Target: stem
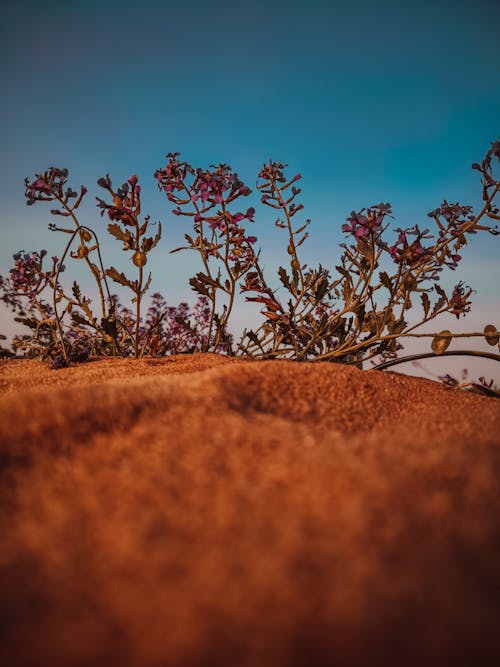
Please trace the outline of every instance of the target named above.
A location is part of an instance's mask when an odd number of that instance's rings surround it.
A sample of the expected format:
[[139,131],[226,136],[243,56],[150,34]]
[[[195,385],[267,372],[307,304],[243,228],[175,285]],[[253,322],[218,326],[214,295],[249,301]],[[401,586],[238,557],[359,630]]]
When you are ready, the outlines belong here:
[[305,293],[304,283],[304,279],[301,264],[297,255],[297,251],[294,239],[294,233],[292,227],[292,221],[288,210],[287,205],[282,196],[281,191],[274,178],[271,181],[273,188],[278,198],[279,204],[285,215],[287,223],[287,227],[289,235],[289,246],[292,251],[293,262],[294,262],[297,268],[291,268],[297,271],[300,279],[301,291],[298,297],[296,298],[296,302],[293,309],[292,316],[296,313],[298,307]]
[[[72,219],[77,227],[76,231],[81,233],[81,229],[86,229],[92,233],[93,233],[99,250],[99,244],[97,237],[93,231],[85,227],[81,226],[73,211],[61,197],[57,197],[57,199],[61,205],[65,208],[68,214]],[[97,277],[92,269],[92,264],[86,256],[85,260],[96,281],[98,287],[101,304],[102,314],[103,318],[106,318],[106,311],[104,295],[102,288],[101,281]],[[104,279],[108,296],[110,296],[108,285],[105,276]],[[99,257],[101,265],[101,268],[103,268],[101,256],[99,251]],[[72,239],[75,238],[73,234]]]
[[[488,211],[492,201],[500,190],[500,183],[497,184],[492,194],[488,196],[481,210],[474,219],[464,224],[460,229],[456,229],[446,240],[446,238],[441,242],[438,241],[437,246],[431,256],[431,260],[442,250],[447,247],[450,243],[476,226],[480,220]],[[422,265],[415,270],[414,276],[416,280],[427,269],[428,263],[426,260]],[[487,229],[484,226],[483,229]]]
[[409,355],[405,357],[390,360],[379,364],[373,367],[371,370],[382,370],[398,364],[410,361],[428,358],[433,358],[447,356],[472,356],[486,358],[500,362],[500,355],[493,353],[478,351],[473,351],[460,350],[456,351],[446,351],[440,354],[436,354],[432,352]]
[[[143,272],[143,267],[140,260],[138,269],[139,271],[138,285],[136,293],[136,315],[135,338],[134,344],[135,358],[139,359],[139,338],[140,324],[141,304],[142,294]],[[136,233],[135,244],[135,248],[136,252],[140,252],[139,237],[139,225],[136,219],[135,222]]]
[[354,352],[363,348],[368,348],[379,342],[388,340],[408,337],[421,338],[433,338],[438,336],[442,338],[457,338],[480,337],[484,338],[485,334],[477,332],[469,333],[444,334],[438,333],[405,333],[390,334],[366,340],[347,348],[339,348],[332,353],[328,353],[317,358],[320,359],[325,359],[334,358],[341,351],[345,354]]
[[[183,181],[183,188],[186,193],[188,199],[192,201],[194,207],[196,211],[201,217],[199,224],[200,236],[201,241],[200,244],[200,248],[198,251],[201,256],[204,267],[208,277],[212,279],[212,275],[209,266],[207,257],[206,257],[202,248],[203,244],[203,216],[201,215],[201,211],[196,201],[191,200],[191,193]],[[203,351],[207,352],[210,346],[210,342],[212,337],[212,332],[216,306],[216,299],[215,288],[212,288],[210,297],[211,305],[211,312],[209,326],[209,332],[207,342]]]
[[59,262],[56,274],[54,278],[54,283],[52,292],[53,300],[53,306],[58,330],[61,341],[61,344],[64,358],[66,363],[68,363],[68,357],[65,344],[62,324],[57,311],[57,303],[56,294],[59,276],[63,265],[63,262],[76,235],[80,230],[78,225],[77,229],[72,234],[65,248],[62,256]]

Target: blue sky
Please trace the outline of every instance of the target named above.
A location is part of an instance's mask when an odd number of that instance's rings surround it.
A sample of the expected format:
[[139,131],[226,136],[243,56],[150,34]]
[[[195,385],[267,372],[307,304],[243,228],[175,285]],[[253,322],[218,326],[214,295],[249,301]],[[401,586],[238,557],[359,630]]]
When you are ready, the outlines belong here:
[[[500,132],[500,4],[495,0],[463,0],[413,3],[385,1],[234,2],[106,1],[33,3],[3,2],[0,15],[1,138],[0,274],[7,272],[14,251],[45,248],[56,255],[63,240],[47,232],[48,210],[41,206],[27,208],[24,202],[23,178],[52,165],[69,167],[72,185],[88,184],[90,192],[81,218],[104,233],[104,225],[94,207],[95,180],[108,172],[117,183],[136,172],[143,186],[144,209],[165,224],[164,238],[151,259],[155,290],[163,291],[172,302],[191,297],[187,279],[197,267],[196,257],[167,254],[180,243],[187,223],[172,216],[151,175],[163,163],[166,152],[179,149],[185,159],[198,166],[227,161],[252,188],[260,165],[270,157],[287,162],[293,172],[301,171],[305,214],[313,220],[311,239],[303,255],[308,261],[333,266],[338,258],[337,243],[343,240],[339,229],[351,210],[382,201],[392,202],[397,226],[426,224],[426,213],[445,199],[479,205],[481,188],[470,164],[479,160]],[[448,280],[464,279],[477,290],[477,318],[500,306],[499,289],[498,238],[477,236],[467,252],[460,273]],[[272,270],[282,259],[281,238],[266,210],[258,212],[254,230],[263,248],[264,263]],[[109,263],[127,263],[111,239],[105,248]],[[12,330],[5,313],[1,314],[3,329]]]

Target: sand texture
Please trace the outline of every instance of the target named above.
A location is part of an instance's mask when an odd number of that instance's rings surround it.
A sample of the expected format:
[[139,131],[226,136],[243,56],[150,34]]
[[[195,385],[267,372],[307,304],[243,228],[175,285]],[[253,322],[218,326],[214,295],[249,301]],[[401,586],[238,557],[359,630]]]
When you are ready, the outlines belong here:
[[500,665],[500,401],[444,388],[433,381],[327,363],[251,362],[195,354],[158,360],[101,360],[54,372],[34,360],[0,362],[0,664],[4,667],[294,667],[407,665]]

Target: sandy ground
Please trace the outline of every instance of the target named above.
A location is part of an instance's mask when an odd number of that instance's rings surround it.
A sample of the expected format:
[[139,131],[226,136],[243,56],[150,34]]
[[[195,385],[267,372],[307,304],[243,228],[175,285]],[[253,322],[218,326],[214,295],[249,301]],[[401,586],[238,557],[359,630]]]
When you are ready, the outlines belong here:
[[0,640],[0,664],[4,667],[108,667],[239,667],[405,665],[500,665],[500,401],[446,389],[429,380],[329,364],[236,361],[210,355],[191,355],[159,360],[102,360],[55,372],[32,360],[0,362]]

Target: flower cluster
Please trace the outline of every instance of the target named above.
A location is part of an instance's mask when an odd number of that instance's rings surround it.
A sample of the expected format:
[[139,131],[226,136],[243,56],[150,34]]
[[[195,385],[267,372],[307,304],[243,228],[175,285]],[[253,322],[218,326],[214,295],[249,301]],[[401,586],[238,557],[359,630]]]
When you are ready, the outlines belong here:
[[[206,297],[199,297],[192,308],[185,301],[175,306],[169,306],[163,296],[158,293],[154,293],[144,321],[140,323],[139,331],[140,345],[144,353],[154,357],[197,352],[202,351],[208,340],[211,311],[209,301]],[[120,305],[116,297],[113,297],[118,315],[122,324],[132,330],[136,328],[136,321],[134,313],[129,309]],[[133,354],[133,346],[127,341],[123,346],[122,353],[127,354]],[[227,344],[221,343],[217,351],[221,353],[226,353],[230,350]],[[232,343],[232,337],[228,334],[227,339]]]
[[46,278],[42,271],[42,265],[43,257],[47,254],[44,249],[40,253],[36,252],[28,253],[19,252],[14,255],[14,267],[10,269],[10,276],[14,289],[27,294],[31,297],[35,296],[39,290],[43,288],[46,283]]
[[[471,206],[465,206],[458,203],[450,204],[445,200],[441,205],[441,206],[428,213],[429,217],[433,218],[437,221],[441,218],[449,225],[455,229],[459,229],[468,223],[474,220],[475,217]],[[442,225],[440,231],[444,232]]]
[[[270,160],[268,164],[264,164],[259,174],[259,178],[260,178],[266,181],[280,183],[278,184],[286,183],[286,178],[284,174],[284,170],[286,169],[287,165],[281,162]],[[301,177],[299,173],[292,181],[298,180]]]
[[469,298],[474,291],[470,288],[465,286],[461,280],[454,288],[449,303],[450,313],[455,315],[459,319],[460,315],[464,315],[470,311],[471,302]]
[[[239,197],[248,195],[252,192],[226,164],[212,165],[209,170],[194,169],[187,163],[178,161],[179,153],[168,153],[169,160],[165,168],[156,171],[155,175],[159,188],[165,192],[168,200],[176,205],[172,212],[178,216],[182,215],[193,217],[194,229],[198,235],[203,235],[203,223],[207,223],[209,230],[219,233],[219,239],[223,238],[223,242],[205,238],[203,252],[206,256],[221,258],[220,251],[228,244],[227,258],[232,262],[240,261],[247,267],[252,261],[253,253],[249,245],[256,242],[256,237],[245,233],[244,228],[239,224],[244,220],[252,221],[256,210],[251,207],[244,212],[230,213],[226,207]],[[195,208],[194,212],[182,210],[187,204],[192,204]],[[189,185],[186,181],[188,176],[192,176],[193,180]],[[181,197],[180,192],[184,193]]]
[[66,346],[66,358],[63,354],[61,350],[56,350],[54,354],[50,357],[50,367],[54,369],[59,369],[68,366],[68,363],[82,363],[88,361],[93,351],[94,341],[90,333],[86,331],[72,327],[66,334],[65,338]]
[[196,177],[192,189],[192,201],[201,201],[203,205],[208,203],[213,205],[220,204],[224,201],[229,203],[239,196],[247,196],[252,192],[238,177],[227,164],[221,164],[216,167],[212,165],[210,170],[196,169]]
[[38,252],[34,251],[28,254],[20,251],[13,255],[14,265],[10,270],[10,276],[11,286],[14,291],[19,292],[28,296],[33,299],[42,291],[55,276],[58,270],[62,272],[65,267],[60,265],[57,257],[52,257],[52,266],[51,270],[47,271],[43,269],[43,260],[47,253],[45,249]]
[[[179,160],[179,153],[169,153],[167,165],[162,169],[158,169],[155,174],[159,189],[165,193],[167,198],[175,207],[172,211],[174,215],[192,218],[195,237],[185,234],[188,245],[173,251],[192,249],[201,255],[204,270],[190,280],[190,285],[200,296],[208,298],[211,311],[207,341],[201,346],[204,351],[219,349],[221,345],[228,345],[227,323],[232,310],[237,281],[254,267],[257,257],[252,245],[257,241],[256,236],[247,234],[243,221],[253,222],[255,211],[253,207],[234,211],[229,208],[241,197],[247,197],[252,191],[227,164],[211,165],[209,169],[194,168],[187,163]],[[220,314],[217,296],[227,299]]]
[[112,197],[112,204],[109,204],[100,198],[96,197],[98,205],[101,209],[101,215],[107,212],[109,219],[113,221],[119,221],[125,225],[133,226],[137,218],[141,211],[141,201],[140,196],[141,188],[138,184],[138,180],[137,176],[133,175],[120,187],[115,191],[112,186],[112,182],[108,173],[106,177],[102,177],[97,181],[98,185],[108,191]]
[[141,190],[137,176],[133,175],[120,187],[115,192],[109,174],[98,180],[98,185],[107,191],[112,197],[112,204],[108,203],[102,199],[96,197],[102,216],[106,211],[111,222],[108,226],[108,232],[123,244],[123,250],[133,252],[132,261],[138,270],[138,280],[131,280],[113,266],[105,270],[105,274],[115,282],[132,290],[134,294],[133,301],[136,305],[135,320],[133,326],[124,326],[133,342],[135,356],[139,357],[141,353],[141,302],[151,283],[151,272],[145,279],[144,268],[148,260],[148,254],[158,243],[161,237],[161,224],[158,222],[158,230],[154,237],[145,236],[150,224],[150,216],[145,216],[143,224],[138,220],[141,212]]
[[[176,199],[173,194],[174,192],[186,190],[185,182],[188,176],[194,174],[193,168],[186,162],[179,160],[180,152],[171,152],[166,155],[168,161],[164,169],[159,169],[155,172],[154,176],[158,183],[158,187],[165,192],[169,201],[176,203]],[[184,199],[183,202],[187,203]]]
[[350,216],[346,220],[348,224],[342,225],[342,232],[351,234],[356,239],[378,238],[383,230],[383,223],[385,216],[391,214],[391,205],[382,203],[367,209],[365,208],[358,212],[352,211]]
[[[432,249],[429,247],[424,247],[421,242],[424,239],[432,238],[428,229],[421,231],[417,224],[415,227],[404,230],[399,228],[396,230],[399,234],[396,242],[389,250],[391,256],[396,263],[413,269],[424,263],[432,254]],[[415,236],[414,240],[410,242],[408,237]]]
[[[80,189],[79,194],[70,187],[64,189],[68,179],[68,170],[52,167],[42,174],[36,174],[34,180],[25,179],[25,195],[27,205],[32,205],[37,201],[57,201],[63,205],[63,209],[54,209],[50,211],[54,215],[61,215],[66,217],[70,214],[69,209],[73,210],[78,208],[87,190],[83,185]],[[70,204],[74,198],[76,202]]]

